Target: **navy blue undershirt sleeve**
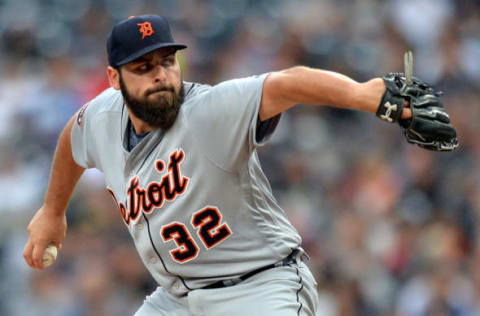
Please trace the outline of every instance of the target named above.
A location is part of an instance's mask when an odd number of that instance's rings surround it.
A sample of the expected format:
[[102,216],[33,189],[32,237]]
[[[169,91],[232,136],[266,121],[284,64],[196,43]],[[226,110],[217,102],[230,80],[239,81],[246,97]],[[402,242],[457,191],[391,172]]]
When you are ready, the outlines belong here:
[[257,121],[256,134],[256,140],[257,142],[261,142],[264,138],[272,133],[275,129],[278,124],[281,115],[280,114],[276,116],[261,122],[259,117]]

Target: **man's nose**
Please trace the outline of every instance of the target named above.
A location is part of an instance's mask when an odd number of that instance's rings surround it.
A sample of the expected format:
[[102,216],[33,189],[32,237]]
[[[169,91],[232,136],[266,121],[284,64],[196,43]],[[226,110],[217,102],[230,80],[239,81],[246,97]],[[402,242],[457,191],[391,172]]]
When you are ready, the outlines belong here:
[[157,83],[164,83],[166,80],[166,72],[164,68],[160,65],[158,65],[155,67],[154,76],[154,82]]

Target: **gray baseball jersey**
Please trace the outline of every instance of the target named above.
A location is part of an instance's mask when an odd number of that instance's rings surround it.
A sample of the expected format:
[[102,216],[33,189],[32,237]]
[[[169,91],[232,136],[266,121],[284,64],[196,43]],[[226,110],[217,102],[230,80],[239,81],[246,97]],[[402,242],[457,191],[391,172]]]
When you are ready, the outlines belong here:
[[260,166],[256,149],[267,141],[271,133],[260,140],[256,139],[258,114],[265,75],[227,81],[214,86],[184,82],[186,95],[175,124],[165,134],[159,129],[151,131],[131,152],[127,150],[128,116],[121,93],[110,87],[80,110],[71,135],[73,157],[78,164],[86,168],[96,167],[104,173],[107,188],[113,196],[143,262],[160,286],[175,295],[182,295],[190,290],[200,288],[217,281],[239,276],[282,259],[301,244],[301,239],[274,198],[269,184]]

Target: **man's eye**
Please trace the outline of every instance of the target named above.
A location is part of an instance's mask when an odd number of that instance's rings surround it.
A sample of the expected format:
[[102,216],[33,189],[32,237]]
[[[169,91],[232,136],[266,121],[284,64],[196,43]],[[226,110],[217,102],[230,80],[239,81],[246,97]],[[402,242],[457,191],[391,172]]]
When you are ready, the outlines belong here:
[[169,59],[165,59],[163,63],[165,64],[163,65],[170,66],[174,64],[174,59],[172,58],[167,58]]
[[139,66],[135,69],[135,70],[139,72],[144,72],[148,71],[152,69],[152,66],[149,64],[143,64]]

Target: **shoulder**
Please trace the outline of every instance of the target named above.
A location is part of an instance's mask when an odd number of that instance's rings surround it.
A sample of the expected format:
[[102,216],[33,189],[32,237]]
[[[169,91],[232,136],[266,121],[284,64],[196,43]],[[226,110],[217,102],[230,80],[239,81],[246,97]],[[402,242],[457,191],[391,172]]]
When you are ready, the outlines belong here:
[[103,114],[108,113],[121,113],[124,101],[121,92],[112,88],[108,88],[91,100],[84,105],[82,107],[78,112],[77,117],[77,122],[80,126],[87,115],[91,120]]
[[[229,80],[223,81],[213,86],[211,85],[184,81],[185,103],[190,103],[187,101],[193,101],[202,99],[204,101],[211,98],[213,94],[216,101],[220,99],[233,96],[238,97],[249,91],[249,90],[254,91],[262,87],[264,81],[268,74],[262,74],[248,77],[231,79]],[[194,104],[197,102],[191,102]]]
[[212,87],[211,85],[193,82],[183,81],[185,98],[181,108],[181,112],[186,113],[190,113],[193,108],[197,108],[199,105],[203,105],[210,102],[210,98]]
[[252,86],[261,85],[265,79],[269,74],[270,73],[265,73],[265,74],[249,76],[247,77],[237,78],[224,81],[214,86],[214,88],[219,89],[217,88],[234,87]]
[[101,93],[91,101],[91,106],[94,106],[99,113],[103,112],[116,111],[121,112],[124,101],[121,92],[112,88],[108,88]]
[[221,82],[213,86],[203,84],[191,83],[187,85],[184,81],[185,99],[181,109],[181,113],[187,124],[194,121],[203,124],[217,120],[223,120],[227,117],[236,119],[239,115],[243,115],[249,108],[256,108],[260,101],[264,79],[268,74],[233,79]]
[[212,86],[211,85],[193,82],[189,82],[185,81],[183,83],[184,85],[185,101],[190,100],[188,99],[194,98],[202,94],[207,93],[211,90]]

